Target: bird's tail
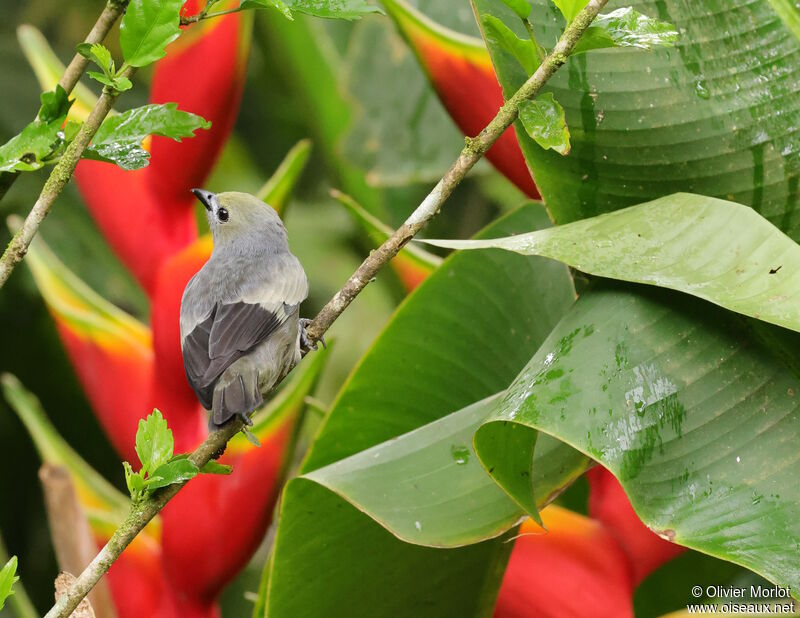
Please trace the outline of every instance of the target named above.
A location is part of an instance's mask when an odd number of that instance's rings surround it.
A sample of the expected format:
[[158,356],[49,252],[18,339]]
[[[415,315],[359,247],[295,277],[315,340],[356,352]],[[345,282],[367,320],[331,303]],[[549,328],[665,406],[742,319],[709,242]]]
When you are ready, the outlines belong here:
[[263,397],[258,386],[258,375],[256,371],[239,373],[227,381],[219,381],[214,390],[211,421],[212,426],[220,427],[236,416],[240,416],[246,425],[251,425],[250,414],[263,404]]

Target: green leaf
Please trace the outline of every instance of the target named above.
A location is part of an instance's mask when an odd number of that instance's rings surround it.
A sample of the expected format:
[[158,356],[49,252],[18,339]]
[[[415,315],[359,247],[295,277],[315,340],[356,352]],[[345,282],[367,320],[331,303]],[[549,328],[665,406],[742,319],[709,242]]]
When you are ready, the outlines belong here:
[[261,443],[257,435],[252,432],[247,426],[242,428],[241,433],[246,439],[248,442],[257,448],[261,448]]
[[17,557],[13,555],[1,570],[0,568],[0,610],[2,610],[6,600],[14,593],[12,587],[20,578],[16,576],[17,562]]
[[608,47],[631,47],[647,50],[657,46],[673,46],[678,39],[679,35],[672,24],[646,16],[629,7],[614,10],[608,14],[600,14],[584,34],[572,54],[585,52],[592,49]]
[[56,121],[62,121],[66,117],[74,101],[69,99],[67,93],[61,85],[56,85],[55,90],[44,92],[40,95],[41,105],[38,115],[38,119],[45,123],[50,123]]
[[130,0],[122,20],[120,30],[120,43],[125,61],[129,66],[142,67],[150,64],[166,55],[165,47],[180,35],[180,13],[184,0]]
[[140,419],[137,432],[135,448],[142,465],[142,473],[153,473],[172,458],[174,445],[173,434],[162,414],[158,409],[154,409],[152,413],[145,419]]
[[20,134],[13,137],[0,147],[0,172],[10,172],[33,171],[39,169],[49,162],[64,149],[67,139],[72,140],[73,132],[68,139],[61,127],[73,102],[61,86],[57,86],[54,90],[40,94],[41,104],[38,118],[26,126]]
[[[455,254],[449,258],[409,296],[359,365],[336,400],[300,471],[306,474],[432,422],[502,390],[534,352],[575,297],[567,269],[558,263],[500,252]],[[265,602],[269,615],[294,616],[368,615],[373,617],[490,615],[510,545],[497,539],[456,549],[435,549],[406,544],[329,490],[305,479],[290,481],[283,497]],[[531,225],[548,226],[548,217],[540,205],[529,205],[495,223],[485,234],[516,233]],[[327,577],[307,578],[309,572],[325,572]],[[296,585],[304,580],[304,594],[298,596]],[[363,573],[378,573],[380,577],[364,579]],[[413,603],[409,603],[408,590],[414,590]],[[351,568],[340,568],[345,559]]]
[[539,95],[535,100],[525,100],[520,104],[519,117],[527,133],[544,149],[552,149],[562,155],[570,154],[570,134],[566,122],[563,108],[554,98],[551,92]]
[[503,2],[517,14],[521,19],[525,20],[531,12],[531,6],[527,0],[503,0]]
[[243,0],[240,8],[245,9],[274,8],[283,14],[288,20],[293,20],[294,18],[291,10],[283,0]]
[[572,22],[577,15],[585,8],[588,3],[588,0],[552,0],[554,5],[558,8],[568,24]]
[[134,471],[129,462],[123,460],[123,466],[125,474],[126,485],[130,495],[133,500],[137,500],[140,496],[145,487],[145,481],[144,477],[141,473]]
[[88,158],[115,163],[124,169],[138,169],[148,164],[149,153],[141,147],[141,142],[149,135],[158,135],[172,138],[178,141],[185,137],[191,137],[197,129],[207,129],[211,126],[210,122],[197,115],[179,110],[175,102],[165,104],[151,104],[136,108],[107,118],[101,125],[84,156]]
[[103,45],[99,43],[94,44],[82,43],[77,45],[76,50],[83,56],[93,62],[102,69],[104,75],[110,78],[113,77],[116,71],[114,62],[110,51]]
[[796,446],[800,436],[799,335],[742,318],[692,297],[650,287],[605,283],[585,292],[511,385],[489,423],[476,434],[476,451],[482,456],[482,432],[491,425],[498,431],[516,424],[552,435],[599,461],[620,480],[640,518],[663,538],[748,567],[780,586],[800,587],[800,565],[796,559],[800,541],[800,466]]
[[193,462],[186,458],[177,458],[161,465],[155,469],[151,476],[145,484],[148,491],[153,491],[170,485],[187,481],[195,477],[200,471]]
[[351,20],[359,19],[365,15],[373,13],[383,13],[382,9],[363,0],[243,0],[241,5],[243,9],[276,8],[291,20],[293,11],[317,17]]
[[233,472],[233,467],[229,465],[225,465],[213,460],[209,460],[200,470],[200,472],[206,474],[229,475]]
[[45,165],[49,157],[61,149],[64,142],[64,135],[60,127],[64,119],[60,118],[47,122],[36,120],[26,126],[20,134],[12,138],[0,147],[0,172],[17,171],[33,171],[39,169]]
[[[717,197],[751,206],[795,240],[800,239],[799,195],[800,159],[796,128],[800,125],[800,98],[793,95],[800,90],[800,28],[791,18],[797,11],[775,0],[731,0],[722,11],[712,2],[686,3],[679,0],[644,0],[633,5],[641,13],[671,23],[681,35],[674,49],[657,47],[647,53],[631,47],[574,56],[548,81],[547,88],[563,106],[571,135],[571,152],[568,158],[541,149],[518,122],[516,128],[519,143],[555,222],[560,224],[630,206],[681,191]],[[486,42],[505,96],[511,96],[528,76],[495,42]],[[549,0],[534,0],[530,18],[540,43],[550,48],[563,29]],[[478,16],[509,14],[501,0],[473,0]],[[625,5],[611,1],[609,12]]]
[[676,194],[648,203],[566,225],[501,239],[472,241],[423,241],[437,246],[462,249],[501,248],[529,255],[539,255],[559,260],[581,271],[597,276],[670,288],[693,295],[739,313],[800,332],[800,246],[750,208],[730,202],[691,194]]
[[529,39],[519,38],[504,22],[492,15],[487,15],[482,18],[483,29],[487,40],[491,40],[495,45],[511,54],[520,64],[528,75],[532,75],[540,64],[538,54],[534,42]]
[[280,214],[284,212],[293,191],[297,185],[305,169],[312,150],[312,144],[310,140],[304,139],[295,144],[285,156],[283,160],[273,174],[259,190],[257,196],[272,207]]
[[132,88],[132,82],[126,77],[122,75],[118,75],[113,79],[113,83],[112,87],[119,92],[123,92],[128,90]]
[[[475,456],[472,446],[473,435],[503,393],[481,401],[399,437],[302,476],[326,487],[339,495],[404,541],[434,547],[458,547],[496,537],[516,525],[525,512],[490,477]],[[525,477],[528,487],[533,484],[536,494],[534,502],[542,507],[586,470],[588,461],[583,455],[560,442],[546,436],[538,444],[534,466],[537,478]]]
[[88,75],[93,79],[106,86],[120,92],[128,90],[132,87],[132,82],[127,77],[121,76],[117,76],[109,77],[104,74],[93,71],[87,71]]

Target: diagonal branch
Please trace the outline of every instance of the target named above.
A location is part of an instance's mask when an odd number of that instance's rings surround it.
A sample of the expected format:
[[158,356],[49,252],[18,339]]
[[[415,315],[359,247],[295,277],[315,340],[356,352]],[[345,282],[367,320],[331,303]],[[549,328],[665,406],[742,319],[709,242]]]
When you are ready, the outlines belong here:
[[[319,340],[346,308],[366,286],[382,267],[438,213],[443,203],[472,168],[517,117],[521,102],[537,95],[541,88],[566,61],[577,42],[608,0],[590,0],[584,9],[566,29],[551,53],[547,55],[538,69],[503,106],[492,121],[475,138],[467,138],[465,146],[457,160],[424,200],[400,228],[363,262],[340,290],[322,309],[307,328],[307,333],[314,341]],[[101,578],[132,540],[184,485],[184,483],[172,485],[133,505],[127,518],[66,594],[59,599],[44,618],[66,618]],[[188,458],[200,468],[224,450],[226,443],[244,427],[238,419],[213,432]]]

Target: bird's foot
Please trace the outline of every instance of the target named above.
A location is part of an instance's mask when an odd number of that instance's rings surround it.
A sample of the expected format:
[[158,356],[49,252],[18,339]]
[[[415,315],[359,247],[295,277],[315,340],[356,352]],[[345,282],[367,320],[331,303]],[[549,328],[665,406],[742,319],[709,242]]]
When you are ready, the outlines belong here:
[[323,348],[327,348],[324,338],[320,337],[318,341],[312,341],[306,331],[307,326],[313,321],[307,318],[299,318],[300,346],[302,356],[305,356],[309,352],[313,350],[317,350],[318,343],[322,344]]
[[236,414],[242,421],[246,427],[252,427],[254,423],[251,417],[255,410],[247,412],[240,412]]

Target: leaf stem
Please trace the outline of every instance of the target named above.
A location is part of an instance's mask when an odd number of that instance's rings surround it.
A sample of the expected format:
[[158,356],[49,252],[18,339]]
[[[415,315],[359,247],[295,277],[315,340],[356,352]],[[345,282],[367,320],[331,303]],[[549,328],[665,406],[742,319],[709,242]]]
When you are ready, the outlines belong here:
[[192,16],[184,17],[181,18],[181,25],[187,25],[204,20],[240,12],[243,10],[241,6],[216,12],[210,13],[207,12],[209,5],[202,11]]
[[544,48],[540,45],[536,37],[529,19],[526,18],[522,20],[531,40],[535,47],[541,63],[546,59],[546,52]]
[[[590,0],[587,5],[563,33],[556,45],[529,79],[500,109],[492,121],[476,137],[466,138],[466,144],[457,160],[429,194],[400,228],[376,250],[369,255],[345,284],[321,310],[307,328],[307,334],[313,340],[318,341],[347,307],[375,276],[379,270],[437,214],[444,202],[472,168],[517,117],[520,104],[538,93],[541,88],[566,61],[578,40],[609,0]],[[152,494],[132,507],[128,517],[65,594],[58,599],[45,618],[67,618],[144,527],[180,490],[187,482],[168,486]],[[211,434],[188,458],[200,468],[223,451],[229,440],[245,426],[237,418]]]

